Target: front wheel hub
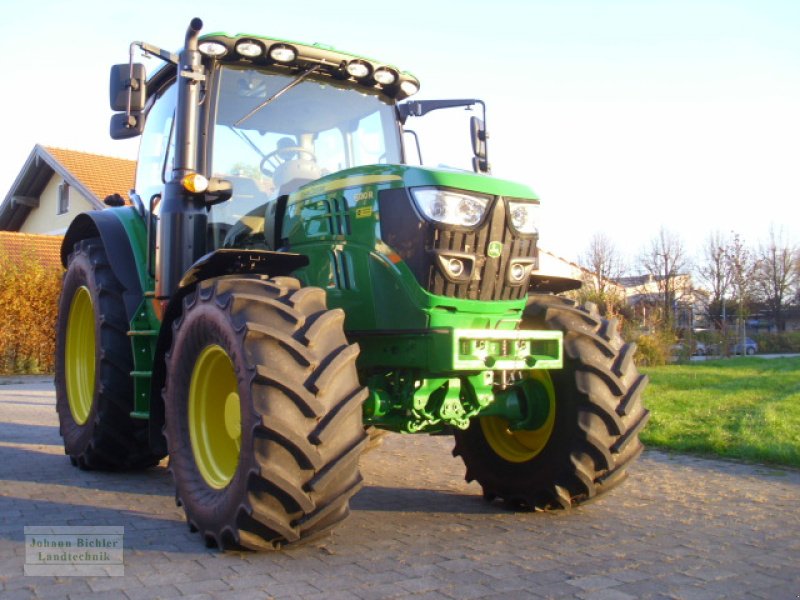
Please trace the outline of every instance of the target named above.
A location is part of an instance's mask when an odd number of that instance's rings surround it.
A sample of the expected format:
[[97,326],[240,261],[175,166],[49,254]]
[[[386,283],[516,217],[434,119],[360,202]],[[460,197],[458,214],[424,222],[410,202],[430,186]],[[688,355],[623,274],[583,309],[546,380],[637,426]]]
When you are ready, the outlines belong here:
[[553,431],[555,422],[555,391],[549,375],[546,371],[535,371],[513,388],[505,404],[517,403],[522,419],[512,421],[502,416],[490,415],[481,417],[479,421],[486,441],[496,454],[509,462],[520,463],[531,460],[541,453],[549,441]]

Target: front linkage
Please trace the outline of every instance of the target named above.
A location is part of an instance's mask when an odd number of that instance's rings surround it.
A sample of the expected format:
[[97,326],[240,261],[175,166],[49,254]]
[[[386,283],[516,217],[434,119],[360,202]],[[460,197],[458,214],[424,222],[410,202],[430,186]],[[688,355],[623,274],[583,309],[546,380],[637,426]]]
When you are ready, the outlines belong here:
[[[525,374],[533,369],[557,369],[562,367],[562,334],[554,331],[526,331],[468,330],[457,329],[431,333],[425,337],[431,371],[400,368],[366,376],[370,394],[365,404],[365,421],[388,430],[409,433],[440,431],[448,426],[466,430],[472,418],[490,414],[507,419],[513,428],[529,425],[530,415],[546,411],[542,401],[543,395],[536,393]],[[408,340],[416,351],[425,351]]]

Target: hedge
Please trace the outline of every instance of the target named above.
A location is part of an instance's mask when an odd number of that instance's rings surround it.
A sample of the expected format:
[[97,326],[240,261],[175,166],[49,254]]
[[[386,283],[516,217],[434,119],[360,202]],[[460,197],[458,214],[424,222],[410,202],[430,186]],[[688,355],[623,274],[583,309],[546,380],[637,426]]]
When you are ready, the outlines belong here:
[[63,272],[60,268],[44,266],[31,254],[13,258],[0,249],[0,303],[3,313],[0,323],[0,374],[19,374],[52,373],[54,369],[55,345],[55,330],[58,302]]

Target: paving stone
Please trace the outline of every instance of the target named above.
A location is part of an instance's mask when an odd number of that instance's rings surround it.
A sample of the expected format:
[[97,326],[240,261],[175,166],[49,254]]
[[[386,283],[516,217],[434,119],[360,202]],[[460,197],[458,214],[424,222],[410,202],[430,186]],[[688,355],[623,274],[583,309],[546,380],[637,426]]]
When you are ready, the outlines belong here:
[[13,590],[3,590],[2,596],[3,600],[31,600],[37,597],[32,590],[28,589],[15,589]]
[[351,591],[327,591],[325,592],[321,592],[317,594],[305,595],[303,596],[303,600],[361,600],[361,598]]
[[166,600],[178,597],[182,595],[180,591],[175,587],[171,585],[162,585],[157,588],[151,587],[133,587],[129,585],[124,591],[125,596],[127,600]]
[[590,577],[585,577],[577,579],[571,579],[566,582],[569,584],[585,590],[596,590],[603,589],[619,585],[620,582],[609,577],[599,576],[594,576]]
[[[351,517],[325,538],[289,551],[266,553],[227,553],[206,549],[200,536],[189,532],[181,509],[174,506],[173,482],[164,464],[141,473],[100,473],[75,470],[63,455],[51,383],[0,385],[0,596],[2,600],[58,598],[92,599],[237,600],[290,598],[301,600],[376,600],[406,598],[435,600],[572,598],[602,600],[701,598],[796,598],[800,590],[797,556],[800,551],[800,472],[745,464],[647,451],[632,469],[629,480],[601,501],[567,512],[515,513],[481,500],[479,486],[463,481],[463,465],[450,457],[451,438],[389,435],[383,445],[361,459],[365,487],[353,500]],[[125,529],[125,576],[101,578],[25,577],[23,525],[123,525]],[[37,401],[16,404],[9,399],[21,392]]]
[[631,595],[612,588],[606,588],[602,589],[599,589],[581,592],[575,595],[582,600],[637,600],[636,596]]
[[197,593],[205,593],[229,591],[231,590],[231,586],[226,582],[220,579],[204,579],[199,581],[195,581],[188,583],[178,583],[174,586],[179,589],[182,594],[186,596]]

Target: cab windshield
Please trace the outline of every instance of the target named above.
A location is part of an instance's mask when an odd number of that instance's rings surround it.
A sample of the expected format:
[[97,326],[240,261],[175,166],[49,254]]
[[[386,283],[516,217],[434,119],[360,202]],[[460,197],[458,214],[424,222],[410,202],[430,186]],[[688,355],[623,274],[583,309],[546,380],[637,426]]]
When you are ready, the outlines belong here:
[[[215,125],[213,131],[211,169],[213,176],[225,178],[233,183],[234,195],[231,200],[213,208],[209,216],[212,222],[231,225],[269,200],[294,191],[303,185],[328,174],[352,167],[375,164],[397,164],[402,162],[399,135],[394,106],[376,94],[348,87],[328,79],[309,77],[282,93],[298,77],[271,73],[249,68],[226,66],[220,70]],[[247,117],[256,107],[264,106]]]

